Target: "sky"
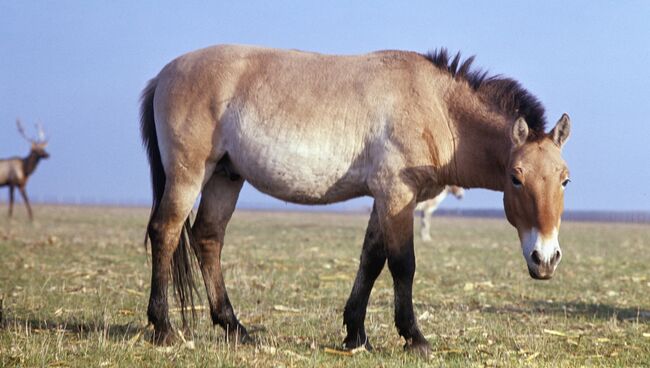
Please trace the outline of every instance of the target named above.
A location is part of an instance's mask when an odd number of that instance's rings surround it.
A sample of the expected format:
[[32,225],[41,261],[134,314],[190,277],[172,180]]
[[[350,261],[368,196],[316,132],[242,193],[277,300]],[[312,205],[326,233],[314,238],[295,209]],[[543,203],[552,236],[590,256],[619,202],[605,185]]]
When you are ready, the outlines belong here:
[[[573,178],[565,194],[565,208],[575,210],[650,210],[650,1],[533,1],[412,1],[408,2],[360,1],[212,1],[0,1],[0,157],[28,154],[29,147],[15,129],[15,119],[20,116],[30,133],[35,122],[42,122],[49,137],[51,158],[42,162],[28,184],[28,192],[34,201],[52,201],[145,204],[150,202],[149,171],[139,135],[139,96],[147,81],[172,59],[184,53],[214,44],[249,44],[339,54],[354,54],[383,49],[399,49],[423,52],[441,47],[476,56],[475,65],[517,79],[545,104],[550,127],[566,111],[572,118],[572,135],[563,152]],[[449,208],[502,208],[502,193],[472,188],[461,202],[450,198],[442,206]],[[239,199],[242,207],[294,208],[246,186]],[[334,208],[347,209],[370,206],[371,200],[367,198],[344,203]],[[7,190],[0,187],[0,198],[5,199]]]

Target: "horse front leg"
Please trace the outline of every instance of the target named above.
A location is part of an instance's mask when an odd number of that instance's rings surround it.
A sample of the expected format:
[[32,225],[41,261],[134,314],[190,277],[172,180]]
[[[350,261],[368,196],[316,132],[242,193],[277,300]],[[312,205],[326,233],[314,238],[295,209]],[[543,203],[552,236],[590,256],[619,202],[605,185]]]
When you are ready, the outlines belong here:
[[360,264],[352,290],[345,307],[344,314],[344,324],[348,333],[343,343],[345,349],[353,349],[363,345],[368,350],[372,349],[367,337],[364,324],[368,302],[375,280],[380,274],[384,266],[386,260],[386,256],[383,239],[379,225],[376,207],[374,205],[367,228],[364,240],[362,252],[360,259]]
[[413,213],[415,206],[415,194],[405,185],[397,185],[383,198],[376,200],[380,224],[386,245],[387,263],[393,279],[395,324],[399,333],[406,341],[404,348],[425,355],[429,355],[431,350],[430,346],[418,327],[412,303],[412,290],[416,264],[415,259],[413,237]]

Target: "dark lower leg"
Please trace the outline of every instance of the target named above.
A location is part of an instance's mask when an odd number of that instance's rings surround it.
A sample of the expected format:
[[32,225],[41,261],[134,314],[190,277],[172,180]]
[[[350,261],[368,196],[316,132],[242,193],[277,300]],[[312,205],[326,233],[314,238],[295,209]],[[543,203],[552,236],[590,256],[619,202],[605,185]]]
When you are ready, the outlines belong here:
[[233,342],[247,343],[252,342],[252,338],[249,335],[246,329],[238,320],[225,290],[221,298],[216,298],[220,301],[211,303],[211,316],[214,324],[217,324],[225,330],[227,338]]
[[219,174],[214,174],[204,188],[196,220],[192,231],[198,246],[200,257],[199,261],[208,296],[213,323],[220,326],[226,331],[227,337],[230,341],[250,342],[251,340],[246,330],[238,320],[229,299],[223,277],[221,265],[221,255],[226,227],[234,211],[239,192],[243,184],[243,180],[237,178],[233,180],[230,176],[226,177]]
[[9,188],[9,217],[12,217],[14,200],[14,188],[15,187],[11,186]]
[[28,213],[30,221],[31,220],[33,220],[33,216],[32,211],[26,192],[24,188],[20,187],[19,186],[19,190],[25,203]]
[[201,268],[209,300],[211,316],[213,323],[222,327],[226,332],[228,338],[234,341],[245,342],[251,341],[245,328],[238,320],[228,296],[221,269],[220,255],[221,251],[222,243],[218,241],[210,240],[199,241],[199,245],[201,250]]
[[168,285],[171,274],[172,258],[174,252],[178,245],[183,222],[182,217],[177,215],[176,207],[160,205],[150,224],[148,231],[151,243],[152,261],[152,273],[150,297],[147,314],[150,323],[154,325],[154,343],[164,345],[174,342],[174,337],[169,317],[168,294]]
[[167,293],[169,277],[169,272],[171,264],[171,252],[163,252],[161,244],[154,235],[152,238],[152,275],[150,296],[147,314],[149,322],[154,325],[154,343],[164,345],[173,342],[173,334],[168,313],[168,302]]
[[371,349],[371,345],[368,341],[364,324],[368,302],[375,281],[381,272],[385,264],[386,256],[375,208],[373,210],[366,232],[359,267],[352,291],[345,306],[344,317],[344,322],[347,331],[347,335],[344,341],[344,347],[350,349],[365,345],[366,349]]
[[415,316],[412,301],[412,288],[415,269],[415,258],[412,237],[408,245],[404,246],[397,252],[391,252],[388,257],[388,265],[393,278],[394,286],[395,324],[400,335],[405,338],[406,342],[405,348],[418,350],[427,353],[430,349],[428,343],[419,329]]

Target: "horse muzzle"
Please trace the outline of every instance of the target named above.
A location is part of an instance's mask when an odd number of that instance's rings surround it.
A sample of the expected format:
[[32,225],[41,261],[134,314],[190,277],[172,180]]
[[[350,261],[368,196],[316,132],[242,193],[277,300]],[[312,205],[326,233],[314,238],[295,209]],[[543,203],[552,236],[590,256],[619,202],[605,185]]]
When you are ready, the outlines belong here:
[[533,227],[532,231],[526,232],[522,238],[522,245],[524,256],[526,260],[530,276],[535,279],[542,280],[548,280],[552,277],[562,257],[557,235],[557,231],[553,231],[550,236],[543,236]]

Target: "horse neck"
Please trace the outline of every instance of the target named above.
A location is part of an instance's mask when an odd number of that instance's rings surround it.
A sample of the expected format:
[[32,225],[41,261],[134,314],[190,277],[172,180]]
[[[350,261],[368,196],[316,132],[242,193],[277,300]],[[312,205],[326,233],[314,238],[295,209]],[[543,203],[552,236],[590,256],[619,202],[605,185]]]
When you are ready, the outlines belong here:
[[23,159],[23,169],[25,176],[30,176],[35,170],[40,160],[40,158],[36,152],[32,151],[31,151],[29,155]]
[[477,98],[469,99],[465,96],[463,101],[451,110],[452,122],[455,127],[456,134],[455,151],[451,167],[447,178],[450,184],[468,188],[484,188],[503,192],[504,186],[505,171],[508,163],[511,146],[509,135],[509,118],[494,112],[494,110],[482,104]]

